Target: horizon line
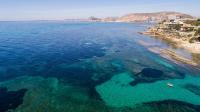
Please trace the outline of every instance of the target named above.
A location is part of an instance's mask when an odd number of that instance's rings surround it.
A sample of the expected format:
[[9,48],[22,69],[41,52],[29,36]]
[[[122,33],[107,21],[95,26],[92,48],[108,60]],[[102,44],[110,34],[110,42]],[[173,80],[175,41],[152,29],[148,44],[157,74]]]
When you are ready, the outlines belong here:
[[87,17],[79,17],[69,18],[55,19],[50,19],[52,18],[46,19],[24,19],[26,18],[22,19],[9,19],[5,20],[1,19],[3,20],[0,19],[0,22],[11,22],[14,21],[12,22],[19,21],[60,21],[75,20],[88,20],[90,17],[94,17],[102,19],[104,18],[111,17],[121,17],[125,15],[131,14],[144,13],[154,13],[169,12],[174,12],[178,13],[187,14],[195,18],[200,18],[200,15],[196,15],[190,14],[184,12],[174,11],[155,11],[151,12],[132,12],[124,14],[120,16],[107,16],[103,17],[93,16],[92,15]]

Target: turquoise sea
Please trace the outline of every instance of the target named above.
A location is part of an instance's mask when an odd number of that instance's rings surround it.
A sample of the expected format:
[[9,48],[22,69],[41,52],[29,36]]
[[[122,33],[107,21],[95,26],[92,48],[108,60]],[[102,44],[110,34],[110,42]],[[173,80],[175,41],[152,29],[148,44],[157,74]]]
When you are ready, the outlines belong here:
[[[176,48],[167,42],[148,36],[142,35],[138,33],[148,28],[151,24],[143,23],[100,23],[78,22],[54,21],[32,21],[8,22],[0,22],[0,112],[200,112],[200,68],[166,59],[155,53],[149,51],[149,47],[164,48],[170,49],[176,51],[186,57],[192,59],[193,55],[182,49]],[[141,42],[150,44],[145,47]],[[174,87],[168,87],[170,83]]]

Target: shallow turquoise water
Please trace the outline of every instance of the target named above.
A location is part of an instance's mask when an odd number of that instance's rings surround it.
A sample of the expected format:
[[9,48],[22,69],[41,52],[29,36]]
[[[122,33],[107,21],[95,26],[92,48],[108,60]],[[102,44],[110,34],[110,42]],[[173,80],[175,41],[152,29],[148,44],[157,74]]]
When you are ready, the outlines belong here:
[[[98,92],[102,97],[103,100],[109,105],[118,107],[129,106],[133,106],[133,105],[145,103],[153,101],[157,101],[168,100],[168,99],[182,101],[198,105],[200,105],[200,97],[192,92],[188,90],[183,87],[185,84],[192,84],[200,86],[199,81],[200,83],[200,78],[194,77],[187,77],[186,76],[184,80],[177,79],[173,79],[164,81],[159,81],[154,83],[148,84],[141,84],[133,87],[128,84],[133,80],[128,73],[123,73],[113,77],[111,80],[101,85],[96,88]],[[173,88],[166,86],[169,82],[173,84],[174,86]]]
[[[169,60],[163,58],[158,55],[151,52],[144,46],[139,43],[141,40],[149,43],[153,46],[172,49],[184,53],[186,57],[190,54],[180,49],[175,49],[163,41],[139,34],[138,32],[145,30],[149,24],[135,23],[78,23],[59,21],[32,21],[28,22],[0,22],[0,99],[0,111],[4,112],[10,109],[16,112],[62,112],[66,110],[70,112],[119,112],[123,111],[130,112],[165,112],[163,109],[167,107],[166,111],[174,112],[178,112],[183,110],[187,112],[199,112],[200,106],[200,85],[199,69],[185,64],[177,64]],[[168,88],[167,83],[175,84],[173,88]],[[14,106],[10,107],[7,101],[11,102]]]

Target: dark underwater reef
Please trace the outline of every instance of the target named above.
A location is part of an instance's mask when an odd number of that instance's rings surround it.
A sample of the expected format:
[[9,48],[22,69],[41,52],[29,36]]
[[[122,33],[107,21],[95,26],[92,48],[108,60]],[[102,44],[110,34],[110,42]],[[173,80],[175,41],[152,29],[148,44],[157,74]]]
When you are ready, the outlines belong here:
[[185,74],[181,72],[177,71],[173,71],[174,74],[176,74],[172,77],[170,76],[166,73],[160,70],[152,68],[145,68],[141,70],[142,71],[138,73],[133,76],[134,79],[136,79],[129,84],[133,86],[134,86],[138,84],[139,83],[152,83],[160,80],[173,79],[177,78],[178,79],[183,79],[185,76]]
[[154,108],[154,112],[200,112],[200,105],[195,105],[188,103],[180,101],[172,100],[166,100],[162,101],[158,101],[146,103],[143,105],[152,106],[150,107]]
[[192,84],[188,84],[183,87],[190,91],[194,93],[195,94],[200,96],[200,86],[199,86]]
[[11,109],[16,109],[19,105],[23,103],[23,98],[27,90],[28,89],[21,89],[17,91],[8,91],[7,88],[0,88],[0,112],[5,112]]

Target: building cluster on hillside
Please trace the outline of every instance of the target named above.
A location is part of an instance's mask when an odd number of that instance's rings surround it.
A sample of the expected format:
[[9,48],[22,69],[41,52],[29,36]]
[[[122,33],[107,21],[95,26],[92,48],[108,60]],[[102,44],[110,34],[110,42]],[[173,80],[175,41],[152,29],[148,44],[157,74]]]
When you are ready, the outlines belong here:
[[155,26],[157,27],[155,27],[150,30],[154,30],[154,32],[164,33],[165,35],[167,34],[168,36],[172,36],[177,38],[181,38],[183,40],[187,40],[191,43],[198,42],[200,42],[200,19],[191,19],[187,18],[186,20],[186,18],[182,19],[180,16],[179,18],[163,20],[164,21],[160,22]]

